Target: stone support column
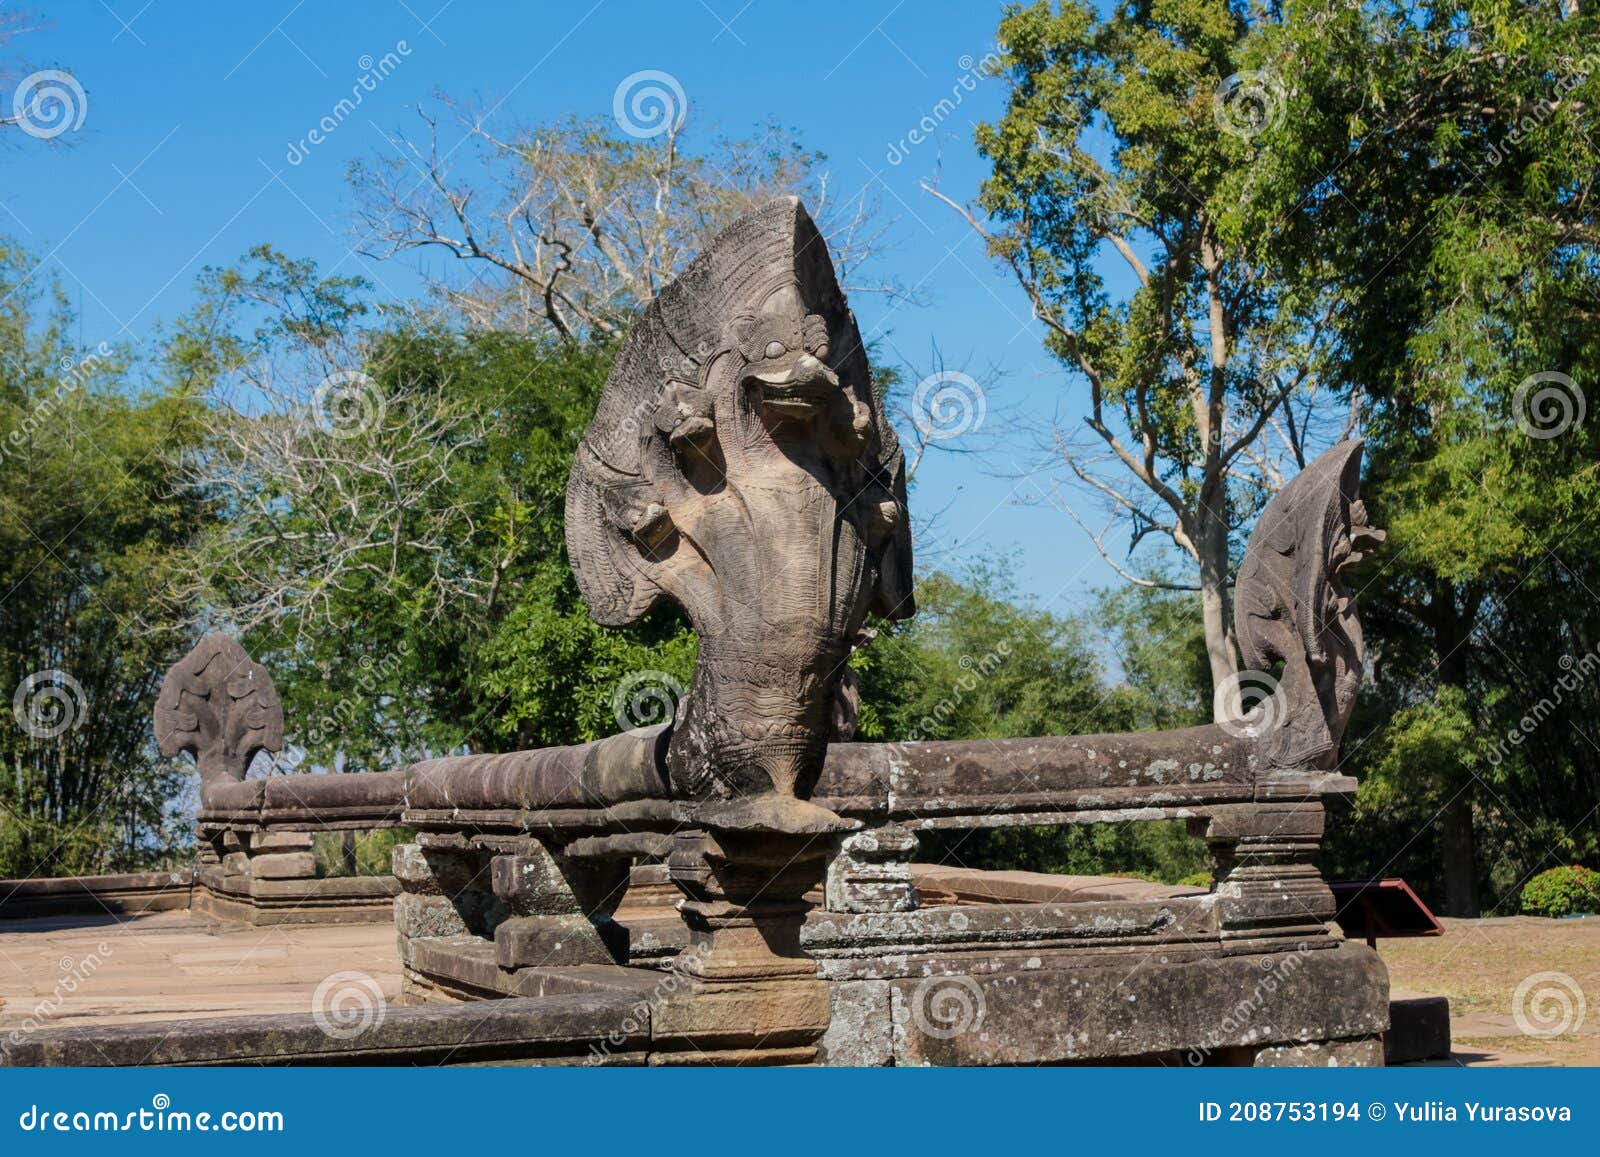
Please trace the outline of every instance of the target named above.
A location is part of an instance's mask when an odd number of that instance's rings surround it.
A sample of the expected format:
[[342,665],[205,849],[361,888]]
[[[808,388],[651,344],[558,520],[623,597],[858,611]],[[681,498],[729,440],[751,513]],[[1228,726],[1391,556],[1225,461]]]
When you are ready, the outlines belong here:
[[530,839],[494,857],[491,869],[492,889],[510,914],[495,927],[496,958],[501,968],[626,963],[627,933],[611,919],[628,886],[629,859],[578,859],[553,852],[538,840]]
[[685,897],[679,908],[690,930],[690,944],[677,958],[673,969],[681,981],[652,1014],[653,1063],[778,1064],[815,1062],[818,1042],[828,1026],[830,1002],[826,984],[818,978],[815,963],[800,946],[800,930],[808,909],[805,894],[820,882],[832,840],[818,836],[792,836],[762,832],[679,832],[668,860],[670,877]]
[[1214,854],[1220,930],[1223,941],[1252,941],[1267,937],[1325,937],[1335,911],[1334,898],[1315,865],[1325,824],[1322,800],[1313,797],[1300,800],[1220,807],[1198,825]]
[[259,831],[248,834],[248,874],[256,879],[312,879],[317,877],[312,832],[269,832]]

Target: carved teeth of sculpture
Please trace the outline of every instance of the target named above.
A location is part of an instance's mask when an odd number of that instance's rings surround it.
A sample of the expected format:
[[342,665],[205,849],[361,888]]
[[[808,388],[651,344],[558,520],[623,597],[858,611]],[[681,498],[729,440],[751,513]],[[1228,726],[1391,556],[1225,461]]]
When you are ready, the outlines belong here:
[[802,353],[796,357],[775,364],[765,363],[747,370],[743,382],[760,390],[761,403],[766,410],[785,416],[807,416],[816,412],[839,387],[839,377],[822,362],[810,354]]

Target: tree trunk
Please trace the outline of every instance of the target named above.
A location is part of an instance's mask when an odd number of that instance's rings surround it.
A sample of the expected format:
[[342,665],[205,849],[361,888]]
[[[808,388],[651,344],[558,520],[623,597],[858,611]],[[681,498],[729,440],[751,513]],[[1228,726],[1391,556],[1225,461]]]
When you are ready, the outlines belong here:
[[1200,594],[1205,641],[1212,680],[1216,712],[1219,718],[1225,710],[1220,697],[1214,693],[1239,671],[1228,581],[1228,529],[1225,516],[1226,504],[1225,479],[1219,478],[1216,483],[1203,489],[1197,513],[1196,546],[1199,554]]
[[1439,818],[1440,831],[1439,844],[1444,877],[1444,914],[1453,917],[1474,918],[1480,915],[1471,794],[1463,788],[1445,807]]
[[[1471,773],[1463,767],[1454,779],[1446,782],[1445,791],[1451,793],[1439,819],[1439,849],[1444,878],[1445,914],[1453,917],[1474,918],[1480,914],[1473,820],[1473,799]],[[1472,614],[1463,614],[1458,604],[1458,589],[1451,584],[1438,583],[1432,592],[1430,600],[1440,683],[1465,688],[1468,680],[1466,635],[1471,629]]]

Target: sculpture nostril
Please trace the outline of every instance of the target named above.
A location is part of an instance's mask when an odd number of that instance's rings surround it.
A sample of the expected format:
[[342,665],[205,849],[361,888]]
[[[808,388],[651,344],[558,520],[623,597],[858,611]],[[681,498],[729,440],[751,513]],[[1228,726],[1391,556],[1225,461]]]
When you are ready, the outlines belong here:
[[797,359],[794,372],[797,379],[813,382],[820,381],[835,389],[840,385],[838,375],[824,363],[809,353],[804,353]]

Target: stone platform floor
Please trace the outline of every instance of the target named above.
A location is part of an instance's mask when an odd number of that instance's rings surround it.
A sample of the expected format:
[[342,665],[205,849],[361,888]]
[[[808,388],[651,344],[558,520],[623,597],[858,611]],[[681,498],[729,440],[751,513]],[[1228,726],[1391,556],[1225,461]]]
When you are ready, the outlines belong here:
[[[182,910],[129,917],[76,916],[0,922],[0,1036],[35,1025],[71,1026],[311,1011],[317,986],[334,973],[355,971],[370,976],[388,1001],[397,998],[401,980],[393,927],[383,924],[254,927],[216,923]],[[1451,998],[1454,1057],[1431,1063],[1499,1066],[1600,1065],[1600,919],[1556,921],[1516,917],[1468,921],[1444,920],[1445,936],[1422,940],[1385,940],[1379,944],[1396,992],[1435,993]],[[1549,1039],[1526,1036],[1519,1028],[1510,1009],[1515,988],[1527,975],[1554,971],[1570,976],[1586,999],[1585,1017],[1574,1031]]]
[[56,1027],[257,1014],[310,1012],[318,984],[334,973],[354,970],[371,976],[389,1001],[399,996],[401,977],[394,930],[390,924],[276,926],[264,927],[218,924],[182,910],[127,917],[77,916],[4,921],[0,931],[0,1035],[45,1022]]

